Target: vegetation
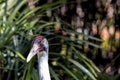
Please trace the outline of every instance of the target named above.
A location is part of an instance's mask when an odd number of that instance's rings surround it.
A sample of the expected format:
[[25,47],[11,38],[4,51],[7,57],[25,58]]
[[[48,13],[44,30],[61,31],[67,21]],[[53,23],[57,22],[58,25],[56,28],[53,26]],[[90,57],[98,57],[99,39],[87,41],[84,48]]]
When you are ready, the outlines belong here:
[[[109,38],[103,35],[106,33],[107,36],[106,28],[104,28],[104,26],[113,25],[115,24],[114,20],[115,20],[114,16],[108,20],[107,18],[107,23],[104,23],[104,19],[100,18],[104,16],[97,14],[96,13],[97,19],[93,19],[91,14],[89,13],[85,13],[85,10],[83,12],[80,4],[83,4],[80,2],[85,2],[91,4],[93,4],[86,0],[78,0],[74,1],[70,0],[71,1],[61,0],[54,1],[50,0],[46,1],[42,0],[1,0],[0,3],[0,80],[39,80],[37,65],[37,58],[35,57],[28,63],[26,63],[26,58],[28,54],[32,44],[33,39],[35,36],[42,35],[46,37],[48,39],[49,43],[49,60],[50,72],[52,80],[115,80],[119,77],[119,73],[113,75],[111,70],[113,65],[117,61],[119,57],[119,53],[118,49],[120,48],[119,43],[120,45],[120,31],[118,27],[114,30],[119,33],[113,33],[117,35],[114,40]],[[103,20],[103,22],[101,22],[100,33],[101,34],[99,37],[95,35],[96,31],[96,25],[100,27],[99,19]],[[110,60],[110,62],[107,62],[104,67],[103,65],[104,61],[101,57],[101,60],[98,60],[99,54],[102,54],[102,57],[105,57],[104,59],[107,60],[106,58],[110,58]],[[106,51],[108,51],[116,53],[115,58],[111,57],[112,55],[109,55],[110,57],[106,57]],[[87,9],[89,7],[81,6],[85,9]],[[108,48],[112,45],[113,45],[109,51]],[[91,30],[91,33],[86,31],[87,30]],[[118,14],[116,13],[117,16],[119,16],[119,11]],[[103,63],[100,63],[102,59]],[[88,24],[91,22],[93,24]],[[118,70],[115,69],[117,73]],[[103,30],[103,34],[102,36],[102,32]],[[114,28],[115,26],[111,27]],[[98,30],[97,33],[99,33]],[[93,27],[88,27],[91,26]],[[110,36],[110,31],[109,34]],[[110,45],[108,44],[111,43]]]

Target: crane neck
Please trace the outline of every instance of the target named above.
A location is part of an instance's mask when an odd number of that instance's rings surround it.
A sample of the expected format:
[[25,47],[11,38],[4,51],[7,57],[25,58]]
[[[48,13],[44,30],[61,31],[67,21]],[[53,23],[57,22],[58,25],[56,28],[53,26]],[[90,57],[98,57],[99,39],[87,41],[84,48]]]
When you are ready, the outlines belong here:
[[39,54],[38,55],[38,62],[39,74],[40,80],[51,80],[50,75],[48,61],[48,53],[44,51]]

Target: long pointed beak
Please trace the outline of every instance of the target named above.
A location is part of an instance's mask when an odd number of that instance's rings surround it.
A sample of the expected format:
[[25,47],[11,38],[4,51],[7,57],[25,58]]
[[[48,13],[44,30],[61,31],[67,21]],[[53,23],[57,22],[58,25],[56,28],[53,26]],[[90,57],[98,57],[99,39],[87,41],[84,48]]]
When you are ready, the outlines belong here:
[[38,49],[39,47],[35,44],[34,44],[27,57],[27,63],[31,60],[33,56],[34,56],[38,53]]

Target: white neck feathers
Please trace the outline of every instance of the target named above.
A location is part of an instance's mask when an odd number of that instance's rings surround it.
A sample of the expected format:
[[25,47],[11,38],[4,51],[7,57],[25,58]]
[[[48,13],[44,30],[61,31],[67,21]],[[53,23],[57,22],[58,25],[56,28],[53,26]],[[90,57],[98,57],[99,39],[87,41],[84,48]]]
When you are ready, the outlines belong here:
[[44,51],[42,53],[38,54],[38,63],[39,67],[38,65],[39,69],[39,72],[40,80],[51,80],[49,71],[48,60],[48,53]]

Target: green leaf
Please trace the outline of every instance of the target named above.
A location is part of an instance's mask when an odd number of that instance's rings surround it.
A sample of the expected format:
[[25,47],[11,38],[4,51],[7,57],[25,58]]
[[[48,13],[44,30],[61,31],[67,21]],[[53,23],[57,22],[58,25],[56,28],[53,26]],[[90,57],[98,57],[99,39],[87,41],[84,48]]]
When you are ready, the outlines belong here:
[[15,52],[21,59],[25,61],[26,59],[25,58],[20,52],[16,51]]
[[37,70],[34,68],[33,67],[32,75],[32,79],[35,80],[39,80],[39,75],[37,74],[39,74]]
[[33,73],[32,74],[34,63],[35,58],[34,58],[29,62],[27,68],[28,66],[28,71],[27,71],[25,80],[31,80]]
[[13,21],[13,20],[15,17],[18,11],[27,1],[28,0],[23,0],[20,2],[19,3],[14,10],[8,19],[8,21]]
[[78,62],[72,59],[68,59],[68,60],[79,68],[86,74],[93,80],[98,80],[94,77],[96,76],[92,76],[94,75],[86,68]]
[[66,68],[68,67],[66,67],[60,63],[57,64],[61,67],[69,74],[76,80],[79,80],[76,75],[73,74],[75,73],[71,73],[73,72],[68,69]]
[[56,73],[55,72],[52,68],[53,67],[49,67],[50,71],[50,72],[54,78],[56,80],[60,80]]

